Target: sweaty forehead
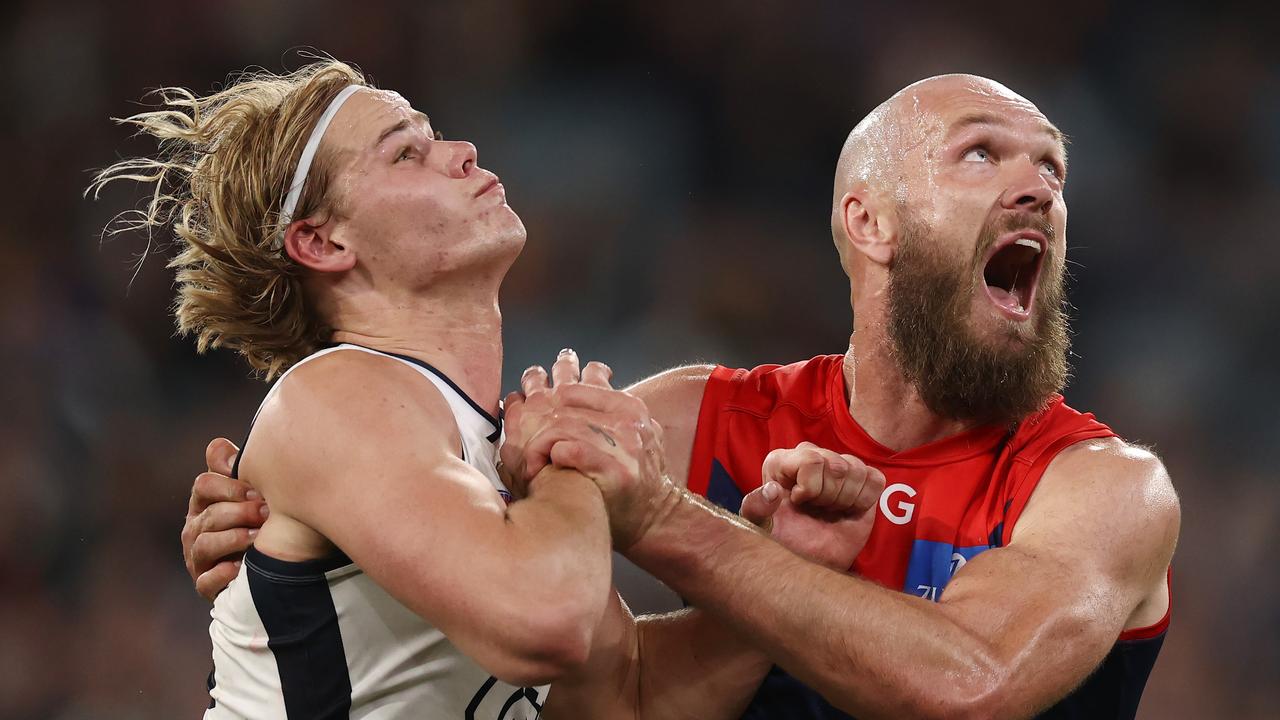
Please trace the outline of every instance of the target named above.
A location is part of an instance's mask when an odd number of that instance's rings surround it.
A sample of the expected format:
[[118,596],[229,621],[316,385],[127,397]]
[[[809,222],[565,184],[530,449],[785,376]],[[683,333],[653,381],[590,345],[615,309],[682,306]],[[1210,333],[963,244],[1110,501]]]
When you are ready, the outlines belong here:
[[394,91],[369,88],[364,88],[352,95],[339,111],[324,138],[325,144],[344,150],[357,150],[366,149],[376,141],[380,133],[388,126],[403,120],[413,121],[418,115],[407,100]]
[[962,77],[956,78],[942,78],[933,82],[927,81],[908,88],[903,91],[900,105],[909,105],[913,111],[926,118],[927,124],[944,133],[956,125],[984,117],[995,118],[1005,123],[1041,127],[1059,139],[1061,135],[1033,103],[1001,84],[982,78]]

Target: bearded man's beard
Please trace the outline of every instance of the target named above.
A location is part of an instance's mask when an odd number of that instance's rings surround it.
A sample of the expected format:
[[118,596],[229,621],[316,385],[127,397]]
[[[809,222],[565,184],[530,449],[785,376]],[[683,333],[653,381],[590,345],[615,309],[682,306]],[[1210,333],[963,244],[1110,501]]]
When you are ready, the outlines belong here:
[[[1028,333],[1011,321],[1001,319],[1002,332],[990,339],[979,338],[970,327],[974,295],[985,292],[979,262],[998,235],[1016,228],[1004,224],[986,227],[970,265],[958,267],[943,256],[925,224],[901,207],[902,237],[890,273],[888,296],[891,350],[899,368],[933,413],[950,419],[1014,425],[1047,405],[1053,394],[1062,390],[1070,372],[1066,357],[1070,342],[1064,305],[1064,261],[1050,241],[1032,309],[1034,332]],[[1034,226],[1041,231],[1052,241],[1052,226]]]

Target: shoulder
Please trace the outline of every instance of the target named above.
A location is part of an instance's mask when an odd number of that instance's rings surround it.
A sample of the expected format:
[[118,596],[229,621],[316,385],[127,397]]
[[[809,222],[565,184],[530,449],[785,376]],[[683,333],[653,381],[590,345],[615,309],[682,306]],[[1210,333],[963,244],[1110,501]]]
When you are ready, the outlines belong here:
[[298,459],[326,457],[333,451],[333,438],[340,437],[343,456],[358,457],[379,454],[410,443],[428,449],[438,446],[446,450],[456,447],[461,439],[448,402],[436,387],[408,365],[393,358],[360,351],[338,351],[310,361],[282,378],[260,410],[254,429],[254,447],[260,453],[274,447],[283,454]]
[[676,369],[650,379],[655,382],[652,390],[669,395],[678,393],[719,406],[728,405],[752,412],[766,412],[774,405],[781,402],[803,405],[821,406],[826,403],[828,386],[841,372],[843,356],[831,354],[785,365],[765,364],[750,368],[702,365]]
[[1047,468],[1014,532],[1013,542],[1034,538],[1043,531],[1070,528],[1074,539],[1084,545],[1093,544],[1119,571],[1162,572],[1171,557],[1180,527],[1180,505],[1170,477],[1161,460],[1150,450],[1114,437],[1078,441],[1057,454]]
[[701,392],[703,387],[711,376],[720,366],[708,364],[695,364],[672,368],[643,379],[628,387],[627,391],[646,399],[664,399],[668,396],[682,397]]

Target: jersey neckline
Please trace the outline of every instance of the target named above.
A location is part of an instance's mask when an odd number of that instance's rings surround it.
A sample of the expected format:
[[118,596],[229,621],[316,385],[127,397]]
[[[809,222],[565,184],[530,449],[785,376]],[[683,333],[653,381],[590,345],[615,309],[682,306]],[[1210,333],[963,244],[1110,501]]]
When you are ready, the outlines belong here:
[[332,348],[341,348],[346,347],[359,349],[395,358],[422,368],[446,383],[491,429],[485,438],[489,442],[496,442],[501,434],[502,424],[500,408],[498,417],[495,417],[484,409],[447,375],[429,363],[413,356],[371,348],[357,343],[344,342],[342,343],[330,343],[325,347]]
[[869,435],[850,414],[846,392],[843,368],[843,356],[835,355],[827,370],[830,376],[827,383],[829,404],[836,432],[861,459],[895,465],[937,465],[956,461],[987,452],[1014,434],[1009,428],[998,424],[983,425],[918,446],[896,451],[882,444]]

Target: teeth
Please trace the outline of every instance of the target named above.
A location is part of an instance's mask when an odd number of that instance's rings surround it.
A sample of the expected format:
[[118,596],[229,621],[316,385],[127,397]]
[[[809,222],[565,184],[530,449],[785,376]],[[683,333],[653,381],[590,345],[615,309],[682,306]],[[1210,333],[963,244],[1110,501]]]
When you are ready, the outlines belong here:
[[1041,251],[1041,247],[1038,241],[1028,238],[1018,238],[1014,244],[1031,248],[1035,250],[1037,254]]

